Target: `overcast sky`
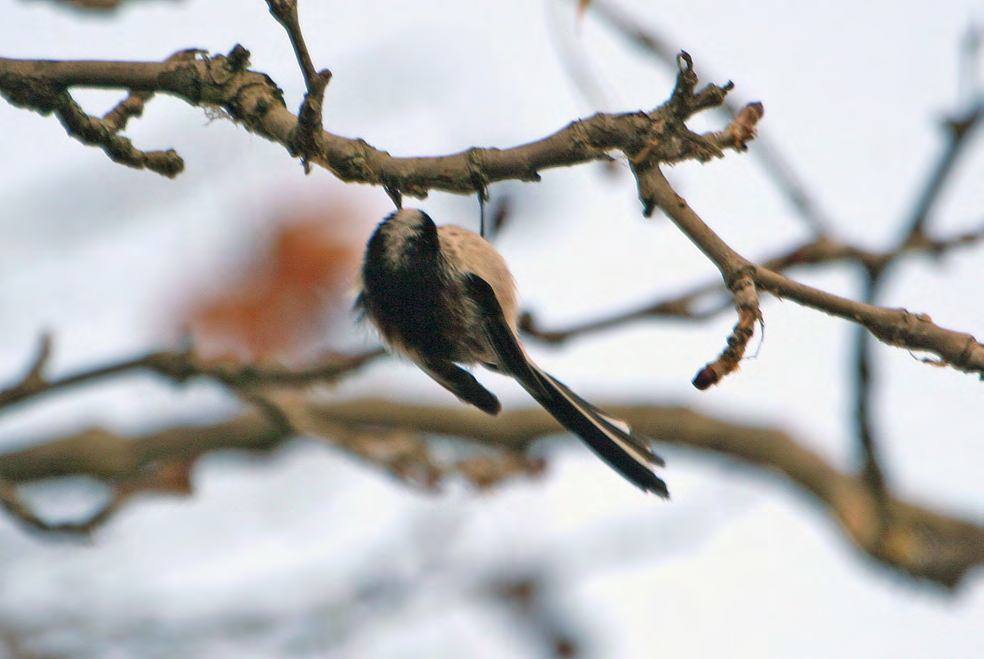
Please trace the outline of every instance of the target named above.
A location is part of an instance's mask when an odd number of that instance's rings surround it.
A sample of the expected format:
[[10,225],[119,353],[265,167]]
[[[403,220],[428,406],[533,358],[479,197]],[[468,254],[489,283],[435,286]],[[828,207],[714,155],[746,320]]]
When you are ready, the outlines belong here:
[[[298,656],[383,657],[540,656],[481,595],[482,579],[525,570],[549,575],[557,605],[602,657],[973,656],[984,648],[984,592],[978,575],[955,597],[901,580],[857,554],[828,517],[779,478],[665,446],[672,503],[641,496],[575,443],[552,443],[548,475],[481,494],[459,486],[438,497],[414,492],[350,458],[312,442],[294,444],[268,460],[212,455],[196,466],[194,498],[136,500],[89,545],[43,542],[0,517],[0,624],[63,656],[247,657]],[[373,219],[391,208],[382,190],[337,184],[324,170],[307,177],[282,148],[173,99],[158,98],[127,132],[139,149],[176,148],[187,169],[176,181],[122,167],[68,137],[57,121],[0,102],[0,382],[14,381],[45,329],[55,335],[54,371],[62,374],[174,343],[173,314],[189,290],[216,287],[267,233],[279,208],[350,194]],[[984,27],[984,5],[966,0],[801,3],[620,0],[619,4],[691,56],[707,82],[734,81],[736,99],[765,103],[763,130],[794,165],[843,239],[873,249],[889,247],[942,143],[939,122],[960,105],[959,46],[973,23]],[[591,17],[576,28],[571,2],[370,0],[362,2],[301,2],[301,18],[316,65],[334,73],[326,98],[325,127],[398,155],[447,154],[473,146],[506,147],[539,138],[596,111],[648,110],[668,98],[674,76]],[[537,361],[591,400],[687,404],[731,420],[782,427],[844,469],[854,464],[846,357],[852,332],[844,323],[786,302],[767,301],[765,338],[757,357],[711,392],[696,392],[688,382],[721,349],[734,318],[726,314],[706,324],[642,323],[584,338],[560,350],[532,346]],[[492,196],[511,195],[516,214],[497,242],[515,273],[524,303],[549,328],[598,317],[714,279],[715,270],[665,219],[644,220],[624,161],[610,174],[595,165],[544,173],[542,183],[493,185]],[[304,89],[289,43],[260,0],[139,1],[107,20],[59,10],[55,3],[0,1],[0,57],[159,60],[184,47],[226,53],[238,42],[252,51],[251,67],[272,76],[295,108]],[[903,351],[879,348],[877,411],[889,476],[900,495],[978,520],[984,508],[981,383],[971,376],[927,366]],[[200,383],[178,388],[140,377],[44,399],[0,416],[0,448],[91,425],[131,432],[230,413],[237,404],[220,389]],[[722,162],[680,165],[669,172],[678,190],[724,239],[749,258],[764,260],[809,234],[750,154],[729,154]],[[940,325],[984,336],[982,249],[976,247],[935,262],[916,260],[890,282],[883,303],[929,313]],[[977,227],[984,219],[984,137],[978,134],[930,225],[943,236]],[[454,405],[447,393],[408,366],[386,361],[344,384],[338,396],[376,395]],[[476,226],[475,200],[436,193],[419,204],[437,220]],[[76,482],[34,493],[51,509],[70,513],[91,505],[99,490]],[[838,294],[857,296],[855,273],[846,267],[795,276]],[[403,595],[364,611],[343,607],[372,577]],[[530,404],[523,391],[500,377],[480,376],[511,407]],[[87,110],[103,113],[119,94],[78,93]],[[722,125],[713,114],[691,122],[696,129]],[[350,345],[372,344],[371,335],[352,329]],[[572,69],[592,82],[593,92],[573,83]]]

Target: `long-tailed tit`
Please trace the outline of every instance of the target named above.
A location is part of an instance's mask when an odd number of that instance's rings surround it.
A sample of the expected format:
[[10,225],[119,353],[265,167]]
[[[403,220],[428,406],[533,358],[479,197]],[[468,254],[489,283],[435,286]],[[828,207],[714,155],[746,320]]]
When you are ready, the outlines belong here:
[[418,209],[400,209],[381,221],[368,243],[362,270],[363,289],[355,305],[377,327],[388,346],[411,360],[459,399],[493,415],[502,409],[499,400],[458,364],[479,364],[512,377],[563,426],[581,438],[602,459],[636,486],[667,498],[667,486],[653,471],[653,465],[663,466],[663,460],[651,451],[644,440],[631,435],[628,426],[588,403],[532,362],[519,341],[517,330],[518,305],[514,281],[503,258],[483,237],[456,225],[436,226],[430,217]]

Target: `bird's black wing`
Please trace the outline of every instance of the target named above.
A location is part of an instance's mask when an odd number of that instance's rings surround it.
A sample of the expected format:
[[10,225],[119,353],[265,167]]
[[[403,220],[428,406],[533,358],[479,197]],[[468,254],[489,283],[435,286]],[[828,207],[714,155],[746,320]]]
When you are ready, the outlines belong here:
[[617,424],[624,425],[585,401],[564,385],[540,369],[528,359],[511,327],[506,320],[493,289],[485,280],[473,273],[466,273],[465,282],[471,297],[481,306],[485,332],[491,346],[499,359],[498,369],[513,377],[564,427],[578,436],[600,457],[628,480],[645,491],[653,492],[662,497],[669,497],[665,482],[653,473],[651,464],[663,465],[663,461],[638,439],[632,436]]
[[[449,361],[438,359],[425,359],[419,356],[409,355],[417,365],[433,379],[455,395],[464,402],[470,404],[491,415],[497,415],[501,410],[501,404],[497,397],[481,385],[472,374]],[[366,294],[363,290],[358,296],[354,305],[354,310],[361,319],[369,315],[369,309],[366,298]]]
[[453,363],[445,360],[432,359],[418,362],[419,366],[431,377],[440,384],[453,393],[461,400],[478,408],[491,415],[497,415],[501,410],[501,404],[497,397],[480,384],[472,374]]

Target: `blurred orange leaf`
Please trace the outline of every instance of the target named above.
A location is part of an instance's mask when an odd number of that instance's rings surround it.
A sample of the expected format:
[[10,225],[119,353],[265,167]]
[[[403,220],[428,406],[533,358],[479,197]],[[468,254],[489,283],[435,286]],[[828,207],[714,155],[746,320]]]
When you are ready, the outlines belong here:
[[197,351],[212,357],[233,358],[246,361],[289,360],[311,352],[327,335],[331,318],[348,309],[344,301],[358,264],[361,248],[352,238],[348,229],[354,222],[349,208],[335,207],[320,213],[299,213],[283,222],[241,275],[230,282],[219,295],[194,302],[184,324],[191,332]]
[[578,10],[577,17],[579,24],[583,19],[583,17],[592,1],[593,0],[579,0],[578,5]]

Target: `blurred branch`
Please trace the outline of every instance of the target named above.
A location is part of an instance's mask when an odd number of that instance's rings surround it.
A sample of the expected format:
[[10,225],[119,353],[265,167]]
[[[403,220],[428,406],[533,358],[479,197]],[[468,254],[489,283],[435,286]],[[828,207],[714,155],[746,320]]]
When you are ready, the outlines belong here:
[[286,437],[283,426],[276,423],[264,412],[253,409],[222,423],[203,426],[181,426],[130,438],[99,428],[86,429],[49,442],[4,454],[0,464],[0,477],[12,484],[67,475],[87,475],[111,483],[121,483],[139,480],[148,470],[159,470],[154,466],[176,462],[191,463],[201,455],[218,450],[235,449],[266,451],[278,446]]
[[51,338],[44,335],[34,361],[21,381],[6,389],[0,391],[0,409],[44,394],[113,376],[140,370],[148,370],[178,382],[183,382],[192,377],[209,377],[236,389],[247,389],[261,384],[304,385],[316,382],[332,382],[386,353],[379,349],[355,355],[332,354],[305,369],[291,369],[276,365],[262,366],[214,360],[204,360],[191,351],[160,351],[53,380],[47,379],[44,374],[51,352]]
[[537,570],[504,574],[490,582],[486,591],[487,598],[500,605],[511,618],[516,629],[522,631],[532,645],[540,650],[542,656],[565,658],[583,656],[584,634],[582,626],[575,623],[560,604],[556,586],[545,566],[538,566]]
[[[684,320],[702,320],[715,316],[728,308],[727,289],[719,280],[692,288],[684,294],[649,303],[638,309],[564,328],[551,330],[541,327],[532,313],[525,313],[521,320],[521,329],[533,337],[549,343],[559,344],[573,338],[649,318],[674,318]],[[795,267],[804,267],[846,262],[859,264],[864,267],[907,256],[924,255],[939,258],[957,248],[976,245],[984,239],[984,228],[941,239],[933,239],[923,235],[920,240],[908,242],[889,252],[873,252],[838,242],[828,237],[823,237],[800,244],[780,255],[763,261],[760,267],[779,273]]]
[[[177,427],[135,438],[125,438],[100,428],[84,430],[47,443],[5,454],[0,458],[0,504],[16,519],[32,530],[46,532],[88,535],[107,522],[135,495],[152,492],[186,495],[192,494],[190,471],[198,457],[209,452],[225,449],[269,450],[278,445],[288,436],[283,426],[272,421],[269,415],[257,410],[251,410],[234,419],[206,427]],[[107,504],[89,518],[78,522],[51,524],[45,521],[19,498],[16,483],[76,474],[87,474],[102,481],[110,488],[111,496]]]
[[74,9],[85,10],[90,10],[94,12],[104,11],[109,12],[119,9],[123,4],[134,4],[139,0],[50,0],[56,4],[66,5]]
[[[73,535],[88,535],[104,524],[120,510],[129,499],[130,494],[136,491],[132,480],[113,489],[110,499],[97,511],[84,520],[64,523],[49,523],[31,509],[21,498],[16,486],[0,477],[0,506],[12,517],[28,529],[36,532]],[[138,486],[142,489],[153,489],[149,482],[146,486]],[[162,491],[160,488],[153,488]]]
[[[659,440],[731,456],[752,465],[777,470],[827,507],[850,539],[868,555],[911,576],[931,580],[953,589],[970,569],[984,562],[984,529],[977,524],[936,513],[892,497],[886,501],[892,513],[889,528],[883,528],[878,506],[862,477],[844,473],[782,431],[730,423],[681,407],[648,405],[624,406],[605,404],[605,410],[629,423],[637,432]],[[493,419],[469,408],[444,409],[367,400],[344,403],[310,403],[306,413],[322,419],[324,423],[413,429],[417,431],[464,438],[515,451],[525,451],[537,439],[557,433],[561,429],[547,413],[538,408],[506,412]]]
[[[853,399],[855,435],[860,453],[863,477],[875,498],[883,506],[882,517],[886,518],[890,512],[885,503],[888,490],[880,448],[880,441],[876,438],[873,387],[875,366],[873,342],[869,333],[859,326],[855,333],[853,361],[855,376],[855,387]],[[869,303],[876,301],[877,277],[874,270],[865,270],[862,299]]]
[[[917,197],[909,217],[901,222],[902,234],[897,241],[897,247],[883,259],[863,263],[863,292],[861,298],[865,303],[876,304],[883,286],[897,259],[911,245],[926,245],[927,224],[944,188],[951,178],[959,159],[984,113],[984,99],[973,107],[946,122],[946,143],[936,163],[931,167],[921,191]],[[883,498],[887,488],[873,414],[874,378],[874,346],[869,333],[859,328],[854,337],[854,353],[855,381],[854,412],[856,433],[862,459],[864,476],[876,497]]]
[[955,167],[984,115],[984,99],[980,99],[976,105],[945,122],[946,144],[936,163],[931,169],[921,193],[914,204],[910,218],[906,221],[907,231],[904,235],[903,243],[916,240],[923,233],[931,212],[938,200]]
[[[639,433],[664,441],[725,455],[748,464],[780,472],[823,505],[857,547],[876,560],[911,576],[955,588],[970,569],[984,562],[984,529],[978,524],[928,510],[891,496],[885,501],[891,512],[887,529],[882,527],[878,506],[862,477],[842,472],[781,430],[730,423],[683,407],[649,405],[631,406],[606,405],[606,410],[630,423]],[[412,485],[432,488],[435,482],[415,477],[422,472],[437,479],[470,474],[457,463],[441,464],[406,437],[422,442],[421,434],[466,438],[500,454],[487,457],[491,462],[514,455],[517,467],[505,475],[537,473],[543,464],[527,455],[533,441],[562,432],[556,421],[540,408],[511,411],[492,418],[472,409],[416,406],[371,399],[338,403],[318,402],[279,393],[271,396],[297,431],[312,433]],[[270,450],[290,435],[259,410],[251,410],[219,425],[175,428],[125,440],[102,430],[89,430],[6,455],[0,461],[0,478],[12,483],[70,474],[88,474],[115,484],[124,483],[129,493],[137,491],[138,480],[154,466],[184,465],[185,474],[198,456],[211,451],[231,449]]]

